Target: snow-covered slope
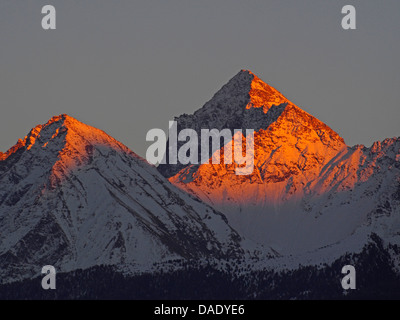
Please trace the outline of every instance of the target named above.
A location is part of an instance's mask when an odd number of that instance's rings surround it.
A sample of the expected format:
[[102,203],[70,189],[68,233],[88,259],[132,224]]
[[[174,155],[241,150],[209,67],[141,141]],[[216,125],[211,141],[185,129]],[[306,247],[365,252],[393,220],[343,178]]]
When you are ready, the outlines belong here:
[[281,254],[301,254],[337,245],[342,249],[335,251],[338,256],[348,251],[360,250],[368,236],[373,232],[389,242],[399,243],[400,213],[400,139],[395,138],[375,143],[370,149],[363,146],[348,147],[340,136],[326,125],[292,103],[249,71],[242,70],[233,78],[203,107],[192,115],[183,115],[177,118],[179,128],[193,128],[198,132],[202,128],[254,129],[254,172],[249,176],[240,176],[235,174],[236,165],[214,164],[190,165],[186,166],[166,165],[160,167],[160,171],[178,187],[197,196],[225,214],[233,227],[244,237],[272,247]]
[[171,185],[156,169],[123,145],[102,131],[84,124],[65,114],[53,118],[44,125],[39,125],[7,152],[1,155],[0,168],[0,278],[2,282],[28,277],[39,274],[43,265],[54,265],[59,272],[105,264],[129,265],[140,270],[167,259],[182,258],[220,258],[236,256],[242,253],[239,236],[227,223],[225,217],[208,206]]
[[[157,169],[102,131],[86,125],[67,115],[56,116],[45,124],[35,127],[26,137],[5,153],[0,153],[0,283],[37,276],[45,264],[54,265],[58,271],[68,271],[106,264],[120,267],[124,270],[152,270],[154,264],[173,270],[179,266],[173,259],[211,260],[222,268],[236,266],[235,257],[244,257],[251,270],[297,268],[301,264],[319,265],[332,262],[348,253],[360,253],[372,239],[382,239],[388,253],[396,251],[391,258],[394,267],[400,270],[399,253],[389,244],[400,244],[400,138],[387,139],[368,148],[362,146],[348,147],[340,136],[325,124],[301,109],[249,71],[242,70],[233,78],[203,107],[192,115],[183,115],[177,118],[178,129],[193,128],[200,134],[201,129],[254,129],[254,169],[251,175],[235,175],[236,164],[162,165]],[[251,248],[251,256],[244,253]]]

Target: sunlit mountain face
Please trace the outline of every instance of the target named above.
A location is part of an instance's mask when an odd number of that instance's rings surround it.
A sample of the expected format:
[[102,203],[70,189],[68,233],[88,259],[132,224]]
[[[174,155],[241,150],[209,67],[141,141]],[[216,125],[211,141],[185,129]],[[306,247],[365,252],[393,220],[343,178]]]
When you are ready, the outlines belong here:
[[376,232],[391,241],[398,242],[399,218],[399,202],[398,195],[400,176],[400,139],[395,138],[375,143],[370,149],[359,145],[350,148],[339,135],[325,124],[292,103],[276,90],[263,82],[251,72],[242,70],[215,94],[213,98],[192,115],[183,115],[177,118],[179,128],[188,127],[200,132],[204,128],[254,129],[254,169],[251,175],[235,175],[235,164],[223,164],[223,148],[219,149],[222,164],[208,164],[194,165],[163,165],[158,168],[174,184],[183,190],[195,195],[224,213],[233,227],[246,238],[272,247],[282,255],[315,252],[325,247],[336,247],[339,254],[357,249],[370,232]]
[[[335,131],[285,98],[283,94],[265,83],[250,71],[242,70],[225,85],[201,108],[191,115],[185,114],[176,118],[177,130],[192,129],[201,137],[201,129],[230,130],[233,141],[226,141],[221,145],[210,143],[211,155],[209,161],[201,164],[163,164],[155,167],[103,131],[87,125],[65,114],[51,118],[47,123],[37,126],[5,153],[0,153],[0,298],[33,298],[214,299],[287,299],[373,297],[399,297],[400,267],[400,138],[393,138],[374,143],[370,148],[360,145],[349,147]],[[238,163],[224,163],[227,145],[234,149],[235,129],[241,129],[241,156],[248,156],[247,143],[251,138],[254,146],[249,153],[254,162],[248,174],[237,175]],[[58,280],[62,285],[54,292],[37,289],[43,265],[53,265],[59,273]],[[357,271],[357,292],[344,292],[340,284],[342,266],[353,265]],[[254,129],[254,135],[247,135],[246,129]],[[186,143],[179,140],[177,148]],[[218,157],[221,163],[211,162]]]
[[197,259],[233,257],[241,255],[240,236],[228,225],[225,216],[176,188],[160,175],[156,169],[119,142],[100,130],[85,124],[67,115],[52,117],[46,124],[37,126],[4,155],[0,167],[0,283],[37,276],[44,265],[54,265],[59,272],[102,265],[111,265],[135,271],[151,270],[153,264],[172,259]]

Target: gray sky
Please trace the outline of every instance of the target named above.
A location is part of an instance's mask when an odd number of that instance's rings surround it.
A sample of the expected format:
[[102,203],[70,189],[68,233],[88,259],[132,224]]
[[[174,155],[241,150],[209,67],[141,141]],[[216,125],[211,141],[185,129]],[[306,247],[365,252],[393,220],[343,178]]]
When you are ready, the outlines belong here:
[[[241,69],[248,69],[276,88],[292,101],[330,126],[342,136],[349,145],[360,144],[370,145],[373,141],[400,135],[400,62],[400,1],[396,0],[311,0],[241,1],[231,0],[161,1],[45,0],[0,0],[0,151],[5,151],[28,133],[34,125],[47,122],[51,116],[66,113],[86,123],[104,130],[144,157],[148,144],[144,139],[150,128],[167,128],[169,120],[182,113],[191,113],[201,107],[224,84]],[[41,7],[46,4],[53,4],[57,11],[57,31],[44,31],[41,27]],[[346,31],[341,28],[341,8],[348,3],[357,8],[357,30]]]

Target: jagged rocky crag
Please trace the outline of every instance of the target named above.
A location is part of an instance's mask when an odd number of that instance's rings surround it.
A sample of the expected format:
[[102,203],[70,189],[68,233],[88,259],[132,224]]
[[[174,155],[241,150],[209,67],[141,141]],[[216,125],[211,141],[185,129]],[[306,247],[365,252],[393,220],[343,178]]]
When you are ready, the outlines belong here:
[[[340,136],[325,124],[301,109],[252,73],[243,69],[217,92],[213,98],[192,115],[183,115],[177,118],[178,129],[194,128],[200,136],[201,129],[254,129],[254,169],[251,175],[235,175],[236,164],[160,165],[157,169],[102,131],[86,125],[67,115],[53,117],[48,123],[35,127],[26,137],[5,153],[0,153],[0,284],[0,298],[216,298],[220,299],[311,298],[349,298],[400,297],[396,290],[400,285],[400,138],[394,138],[374,143],[372,147],[348,146]],[[61,288],[55,293],[35,292],[42,265],[53,264],[60,273]],[[347,293],[340,288],[341,268],[345,264],[354,264],[358,275],[359,291]],[[126,291],[130,285],[147,289]]]
[[205,201],[225,214],[233,227],[243,236],[273,248],[282,255],[307,255],[318,261],[325,256],[339,255],[361,250],[372,231],[388,242],[398,244],[400,228],[400,205],[398,193],[400,186],[400,138],[394,138],[374,143],[371,149],[361,145],[349,147],[339,135],[322,122],[293,104],[275,89],[264,83],[250,71],[242,70],[233,78],[202,108],[192,115],[183,115],[177,118],[178,127],[189,127],[196,130],[218,128],[241,129],[254,129],[254,170],[252,175],[235,175],[236,164],[214,164],[189,165],[183,166],[170,165],[170,170],[165,169],[168,165],[160,166],[159,170],[175,185]]

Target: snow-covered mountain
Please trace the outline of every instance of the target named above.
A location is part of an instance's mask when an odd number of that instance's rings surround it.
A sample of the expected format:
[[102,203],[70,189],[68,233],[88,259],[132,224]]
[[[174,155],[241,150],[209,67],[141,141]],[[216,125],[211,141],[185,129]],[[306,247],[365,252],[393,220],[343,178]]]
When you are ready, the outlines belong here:
[[[129,296],[135,298],[160,297],[198,298],[227,297],[218,280],[234,289],[230,298],[271,297],[275,298],[339,297],[343,296],[340,280],[343,264],[355,264],[361,287],[368,291],[358,292],[372,298],[377,290],[391,297],[390,291],[400,283],[400,137],[374,143],[370,148],[360,145],[351,147],[334,131],[321,121],[301,109],[249,71],[242,70],[217,92],[212,99],[192,115],[185,114],[176,118],[178,130],[192,128],[201,136],[201,129],[254,129],[254,169],[250,175],[236,175],[237,164],[222,164],[174,165],[164,164],[156,168],[101,130],[88,126],[67,115],[57,116],[31,130],[28,135],[5,153],[0,153],[0,283],[13,282],[9,285],[0,285],[0,297],[36,297],[42,265],[55,265],[65,286],[54,297],[127,297],[118,285],[134,284]],[[219,153],[223,159],[223,152],[210,143],[214,157]],[[144,291],[137,291],[136,284],[148,284]],[[87,285],[76,292],[74,282]],[[252,137],[241,136],[243,142]],[[110,286],[114,292],[108,296]],[[120,280],[113,287],[114,279]]]
[[272,247],[282,255],[303,255],[314,256],[317,265],[321,256],[338,257],[348,252],[357,252],[363,248],[372,232],[389,243],[400,243],[400,138],[387,139],[382,142],[377,142],[370,148],[360,145],[349,148],[340,136],[325,124],[292,103],[279,92],[262,81],[250,71],[242,70],[217,92],[212,99],[192,115],[183,115],[177,118],[178,128],[194,128],[200,136],[200,129],[254,129],[254,170],[252,175],[235,175],[236,164],[161,165],[158,170],[178,187],[198,197],[226,215],[230,224],[244,237]]
[[129,265],[132,269],[144,270],[152,265],[169,259],[184,258],[220,258],[233,257],[241,254],[240,237],[227,223],[226,218],[215,210],[171,185],[156,169],[119,142],[102,131],[84,124],[65,114],[53,118],[45,124],[34,127],[26,137],[0,157],[0,283],[29,277],[39,274],[43,265],[55,265],[57,271],[66,271],[100,265]]

